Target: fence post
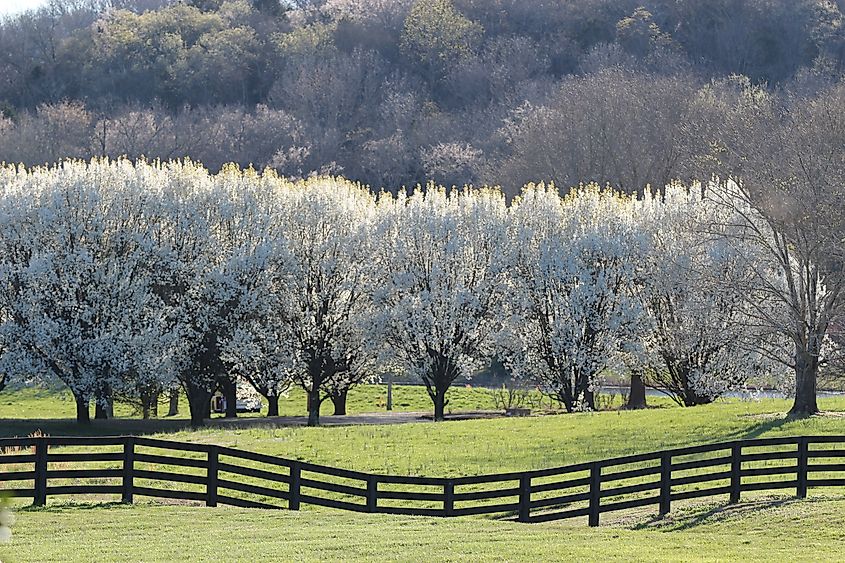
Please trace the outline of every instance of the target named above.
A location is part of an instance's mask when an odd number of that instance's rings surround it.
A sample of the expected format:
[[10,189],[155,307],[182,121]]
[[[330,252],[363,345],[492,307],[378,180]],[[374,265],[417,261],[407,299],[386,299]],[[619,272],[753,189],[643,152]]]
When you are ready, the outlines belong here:
[[122,476],[122,502],[130,504],[133,503],[134,474],[134,437],[129,436],[124,439],[124,444]]
[[454,516],[454,483],[451,479],[444,482],[444,516],[449,517]]
[[740,502],[741,484],[741,467],[742,443],[735,443],[732,445],[731,466],[730,499],[729,503],[734,504]]
[[45,437],[39,437],[35,439],[35,468],[34,491],[33,506],[43,506],[46,504],[47,492],[47,466],[48,445]]
[[207,484],[206,506],[215,507],[217,506],[218,489],[218,474],[219,450],[217,446],[211,444],[208,451]]
[[367,491],[366,496],[367,508],[367,512],[373,513],[377,511],[377,503],[378,481],[375,475],[367,475]]
[[590,527],[596,527],[599,525],[601,481],[601,464],[598,462],[594,462],[591,467],[590,473],[589,504],[589,510],[588,523]]
[[530,522],[531,483],[531,476],[527,474],[523,474],[520,478],[519,497],[519,516],[518,518],[520,522]]
[[301,468],[299,462],[293,461],[290,466],[289,500],[289,504],[288,508],[291,510],[300,510],[300,490]]
[[802,499],[807,497],[808,462],[808,440],[805,436],[798,439],[798,457],[797,480],[797,497]]
[[664,452],[661,457],[661,471],[659,512],[659,516],[664,516],[670,512],[671,494],[671,469],[672,457],[669,452]]

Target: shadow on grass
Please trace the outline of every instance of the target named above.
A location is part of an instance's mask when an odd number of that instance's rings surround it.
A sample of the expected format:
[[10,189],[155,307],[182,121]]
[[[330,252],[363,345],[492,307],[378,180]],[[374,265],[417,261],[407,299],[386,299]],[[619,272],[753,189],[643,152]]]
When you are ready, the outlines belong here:
[[21,512],[33,512],[62,513],[70,511],[82,511],[123,508],[127,509],[132,507],[132,505],[115,501],[110,502],[106,501],[100,502],[70,502],[52,503],[45,506],[37,506],[29,505],[16,509]]
[[186,420],[174,420],[156,419],[152,420],[130,419],[92,420],[90,424],[86,425],[77,424],[74,419],[0,419],[0,436],[5,437],[26,436],[39,431],[45,435],[62,436],[107,436],[132,435],[144,435],[160,433],[173,433],[190,429],[190,422]]
[[638,530],[681,531],[693,529],[700,526],[713,524],[734,519],[743,518],[784,506],[796,503],[807,503],[820,502],[826,499],[798,499],[794,497],[782,497],[778,498],[744,501],[737,504],[721,504],[705,508],[688,507],[663,517],[653,516],[631,527],[631,529]]
[[757,422],[751,426],[734,431],[723,435],[722,441],[728,441],[740,439],[752,439],[761,437],[782,427],[791,423],[811,419],[814,415],[795,415],[784,413],[782,414],[776,414],[769,418]]

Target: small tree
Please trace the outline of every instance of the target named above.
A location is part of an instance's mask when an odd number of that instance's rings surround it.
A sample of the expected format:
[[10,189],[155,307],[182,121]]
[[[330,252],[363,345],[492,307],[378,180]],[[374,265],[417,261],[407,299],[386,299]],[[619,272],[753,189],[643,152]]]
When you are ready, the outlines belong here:
[[512,292],[508,301],[510,320],[502,341],[508,365],[517,373],[534,380],[546,392],[562,403],[569,412],[582,408],[595,409],[595,390],[604,372],[622,365],[624,343],[638,332],[642,318],[638,304],[632,297],[632,285],[637,273],[636,268],[644,247],[644,236],[631,221],[629,200],[615,193],[591,185],[561,198],[553,187],[528,187],[512,206]]
[[482,38],[483,28],[457,11],[450,0],[418,0],[411,9],[405,21],[400,44],[403,53],[421,66],[427,74],[429,79],[441,76],[449,64],[471,55],[477,48]]
[[293,185],[276,182],[278,206],[274,211],[276,219],[271,236],[277,243],[271,262],[273,273],[268,289],[272,305],[271,320],[267,327],[279,334],[278,344],[287,363],[285,372],[308,393],[308,425],[319,425],[320,405],[329,395],[347,392],[349,388],[374,376],[374,354],[369,351],[374,345],[367,328],[373,315],[372,298],[371,259],[376,242],[368,228],[373,220],[374,200],[370,191],[349,183],[323,178]]
[[648,329],[642,333],[643,354],[637,359],[645,382],[666,394],[682,407],[709,403],[727,391],[744,386],[749,377],[772,367],[749,343],[764,341],[768,335],[746,322],[750,310],[740,285],[757,265],[748,261],[750,254],[739,251],[710,229],[722,211],[703,198],[701,186],[686,187],[672,183],[658,194],[648,191],[637,204],[638,223],[649,238],[649,250],[643,254],[637,294],[642,303]]
[[384,244],[381,267],[385,276],[375,284],[376,303],[379,307],[377,334],[388,345],[391,358],[408,373],[422,380],[434,405],[434,418],[439,421],[444,419],[447,389],[458,376],[470,377],[493,353],[493,337],[501,325],[503,299],[507,289],[506,267],[503,258],[507,238],[505,202],[501,192],[489,190],[467,191],[447,190],[430,185],[426,190],[418,189],[409,197],[402,194],[390,205],[385,206],[378,237]]

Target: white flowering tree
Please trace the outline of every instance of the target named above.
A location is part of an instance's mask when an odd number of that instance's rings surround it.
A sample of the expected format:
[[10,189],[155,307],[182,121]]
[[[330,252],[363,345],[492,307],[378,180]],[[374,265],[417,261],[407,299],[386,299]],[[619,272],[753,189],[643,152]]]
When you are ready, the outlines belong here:
[[155,291],[166,305],[166,323],[170,331],[180,336],[173,350],[175,374],[187,393],[192,425],[199,427],[210,414],[210,398],[222,379],[228,379],[228,371],[221,358],[221,345],[230,332],[231,316],[227,314],[234,304],[236,296],[235,284],[226,269],[231,253],[231,247],[225,237],[224,218],[234,213],[234,205],[221,185],[202,167],[188,161],[169,163],[160,168],[151,167],[149,188],[153,195],[150,205],[157,209],[158,220],[155,224]]
[[503,195],[493,190],[447,190],[430,186],[425,190],[418,189],[409,198],[402,194],[390,205],[384,205],[377,237],[383,242],[382,278],[377,285],[375,294],[379,312],[377,333],[389,347],[391,359],[409,374],[422,380],[434,405],[434,420],[444,420],[447,389],[460,376],[469,377],[493,355],[494,336],[500,329],[503,319],[502,305],[507,289],[505,246],[507,242],[507,211]]
[[511,279],[513,290],[508,301],[509,323],[500,340],[506,364],[519,376],[532,379],[547,393],[563,404],[568,411],[595,408],[594,395],[604,373],[623,368],[624,353],[642,328],[641,308],[633,296],[633,286],[638,275],[638,257],[643,253],[645,241],[630,212],[630,199],[592,185],[571,192],[562,199],[554,187],[529,186],[513,204],[511,214]]
[[715,222],[729,223],[731,219],[705,198],[701,185],[688,187],[674,184],[657,193],[648,191],[635,203],[637,222],[650,241],[648,251],[639,257],[643,273],[637,288],[646,318],[647,329],[641,333],[642,351],[633,361],[640,365],[645,383],[663,392],[681,406],[691,406],[709,403],[727,391],[744,387],[750,377],[770,374],[774,366],[757,349],[755,344],[766,340],[769,336],[747,320],[752,311],[742,285],[760,264],[748,248],[741,250],[712,229]]
[[229,378],[241,378],[249,382],[268,402],[268,416],[278,416],[279,399],[292,386],[291,365],[287,347],[284,343],[288,337],[275,314],[274,282],[277,278],[281,245],[274,237],[280,216],[282,200],[280,192],[285,183],[271,173],[263,177],[250,170],[242,172],[229,166],[214,179],[228,204],[217,228],[218,251],[225,256],[221,266],[230,283],[231,294],[228,307],[220,313],[227,328],[224,334],[220,334],[220,354]]
[[[264,358],[272,358],[267,367],[273,375],[270,381],[277,385],[286,375],[305,390],[308,396],[308,425],[319,425],[320,405],[329,396],[335,401],[336,414],[345,414],[346,393],[354,385],[372,379],[375,373],[375,344],[370,335],[373,312],[372,297],[372,256],[377,242],[372,236],[371,228],[375,210],[375,200],[370,191],[348,182],[325,177],[293,184],[279,180],[273,182],[277,201],[273,210],[274,223],[270,234],[273,244],[269,267],[271,271],[266,288],[270,301],[263,320],[248,325],[252,335],[242,332],[237,336],[243,343],[263,351]],[[269,367],[279,360],[285,361],[281,366]]]
[[0,294],[3,322],[1,330],[3,353],[0,357],[0,371],[41,379],[58,378],[69,387],[76,400],[78,422],[88,422],[92,397],[106,403],[113,393],[167,377],[166,366],[171,335],[158,322],[161,306],[151,289],[149,250],[149,218],[146,214],[144,184],[133,166],[125,162],[94,162],[90,164],[69,161],[54,169],[19,170],[4,177],[2,232],[3,249]]

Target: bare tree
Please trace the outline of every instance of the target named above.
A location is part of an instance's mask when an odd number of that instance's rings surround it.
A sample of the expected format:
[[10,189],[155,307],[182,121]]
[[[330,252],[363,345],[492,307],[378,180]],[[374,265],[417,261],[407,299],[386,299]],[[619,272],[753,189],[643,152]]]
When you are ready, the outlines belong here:
[[[765,267],[758,267],[747,283],[747,299],[756,306],[750,321],[792,344],[789,352],[779,347],[769,347],[763,351],[794,370],[794,401],[790,414],[807,415],[818,411],[816,392],[820,372],[831,364],[831,331],[845,315],[845,184],[841,181],[845,174],[845,115],[841,110],[845,101],[845,86],[835,86],[808,103],[760,106],[753,114],[737,121],[725,139],[730,143],[724,147],[731,171],[738,175],[738,181],[723,182],[709,190],[709,197],[735,211],[739,218],[736,224],[719,226],[728,237],[755,245],[765,260]],[[776,307],[773,313],[762,303],[774,303]]]

